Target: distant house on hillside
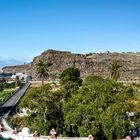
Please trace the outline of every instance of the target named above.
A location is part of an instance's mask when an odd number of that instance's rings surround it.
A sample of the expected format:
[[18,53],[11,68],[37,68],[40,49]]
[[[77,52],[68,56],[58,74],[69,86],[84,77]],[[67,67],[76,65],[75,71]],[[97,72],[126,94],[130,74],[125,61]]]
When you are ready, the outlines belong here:
[[10,77],[13,79],[15,79],[18,75],[19,79],[24,79],[24,81],[27,77],[27,75],[23,73],[17,73],[15,74],[14,74]]

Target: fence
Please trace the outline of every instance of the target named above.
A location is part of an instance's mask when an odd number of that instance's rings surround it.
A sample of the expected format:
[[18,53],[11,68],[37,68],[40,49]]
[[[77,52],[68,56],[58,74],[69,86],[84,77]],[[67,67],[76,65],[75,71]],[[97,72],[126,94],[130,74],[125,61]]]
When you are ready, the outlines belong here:
[[[1,133],[3,137],[8,138],[9,138],[9,137],[14,139],[17,140],[55,140],[53,139],[52,139],[48,136],[33,137],[33,135],[32,134],[27,136],[26,136],[19,134],[12,134],[9,132],[6,131]],[[58,137],[57,140],[88,140],[88,137]]]

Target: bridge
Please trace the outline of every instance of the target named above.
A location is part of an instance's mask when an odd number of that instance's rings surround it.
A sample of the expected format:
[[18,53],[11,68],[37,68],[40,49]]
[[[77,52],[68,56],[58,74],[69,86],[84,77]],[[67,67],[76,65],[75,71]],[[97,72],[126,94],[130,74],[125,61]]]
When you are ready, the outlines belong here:
[[26,81],[24,85],[25,86],[23,86],[19,89],[8,99],[3,103],[0,105],[0,120],[4,127],[7,131],[13,131],[13,129],[6,123],[5,119],[13,110],[21,98],[24,94],[25,92],[28,88],[30,86],[29,77],[27,77]]
[[9,114],[19,101],[20,99],[23,95],[30,85],[30,82],[26,82],[28,83],[24,83],[26,84],[21,88],[16,91],[11,97],[0,106],[0,116],[2,116],[9,115]]

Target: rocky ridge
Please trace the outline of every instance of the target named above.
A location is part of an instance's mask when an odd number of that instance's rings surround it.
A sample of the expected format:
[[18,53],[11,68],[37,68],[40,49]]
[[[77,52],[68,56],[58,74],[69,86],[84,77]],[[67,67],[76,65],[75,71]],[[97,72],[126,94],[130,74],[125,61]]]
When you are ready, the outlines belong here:
[[48,66],[49,72],[49,76],[50,80],[58,79],[60,77],[59,76],[63,70],[69,67],[75,66],[75,67],[80,69],[81,73],[81,77],[83,78],[90,74],[100,75],[106,77],[108,76],[108,67],[110,63],[114,60],[118,60],[123,64],[124,70],[121,74],[121,76],[120,80],[125,80],[123,81],[132,80],[139,80],[140,78],[140,54],[139,52],[135,53],[130,52],[124,53],[119,53],[115,52],[111,53],[112,52],[100,53],[80,54],[74,54],[70,52],[66,52],[53,50],[47,50],[40,55],[34,58],[32,62],[28,64],[22,65],[13,66],[9,66],[3,67],[3,71],[7,73],[18,72],[22,72],[26,73],[30,75],[35,79],[36,79],[35,72],[34,67],[35,69],[35,65],[38,61],[40,59],[44,60],[44,61]]

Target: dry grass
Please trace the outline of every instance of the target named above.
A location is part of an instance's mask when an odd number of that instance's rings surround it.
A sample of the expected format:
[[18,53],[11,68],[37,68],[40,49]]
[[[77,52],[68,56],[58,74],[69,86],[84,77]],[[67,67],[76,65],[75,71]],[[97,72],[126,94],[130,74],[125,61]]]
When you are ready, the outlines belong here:
[[[40,81],[31,81],[31,87],[38,87],[42,85],[42,82]],[[44,84],[47,84],[51,82],[45,81],[44,80]]]
[[[44,84],[50,84],[52,88],[52,91],[56,91],[60,89],[60,88],[59,84],[56,84],[50,81],[44,81]],[[30,87],[38,87],[42,85],[42,82],[40,81],[31,81],[31,83]]]

